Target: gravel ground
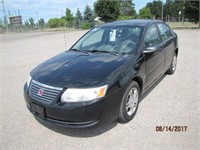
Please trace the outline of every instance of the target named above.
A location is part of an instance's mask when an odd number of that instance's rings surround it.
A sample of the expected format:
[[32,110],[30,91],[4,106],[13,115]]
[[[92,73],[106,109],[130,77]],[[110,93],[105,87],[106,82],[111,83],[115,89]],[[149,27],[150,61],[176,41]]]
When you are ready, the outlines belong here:
[[[1,99],[0,110],[1,129],[0,132],[0,149],[78,149],[103,149],[107,148],[112,149],[148,149],[157,150],[165,149],[196,150],[200,149],[200,90],[200,30],[177,30],[179,38],[179,46],[180,48],[178,60],[178,66],[175,74],[171,75],[163,76],[151,90],[144,97],[139,107],[137,114],[133,120],[126,124],[119,124],[115,122],[104,127],[90,130],[72,129],[60,128],[38,122],[26,108],[23,96],[23,86],[27,79],[29,72],[37,65],[47,59],[61,52],[66,48],[68,48],[81,36],[86,32],[84,31],[67,32],[66,34],[60,32],[50,33],[29,33],[7,34],[0,35],[0,63],[1,67],[0,72],[0,101]],[[156,132],[156,126],[187,126],[186,132]],[[63,41],[66,36],[66,43]]]

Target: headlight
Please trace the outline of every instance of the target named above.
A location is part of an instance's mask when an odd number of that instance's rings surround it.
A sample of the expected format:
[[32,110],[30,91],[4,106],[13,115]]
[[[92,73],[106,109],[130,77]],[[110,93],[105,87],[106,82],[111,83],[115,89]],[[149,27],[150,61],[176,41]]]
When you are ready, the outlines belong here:
[[61,99],[62,102],[72,102],[70,103],[77,102],[84,102],[89,101],[100,98],[105,96],[107,88],[107,85],[104,86],[95,88],[80,89],[76,89],[70,88],[68,89],[62,94]]
[[29,87],[30,83],[32,79],[32,78],[29,74],[27,81],[27,87]]

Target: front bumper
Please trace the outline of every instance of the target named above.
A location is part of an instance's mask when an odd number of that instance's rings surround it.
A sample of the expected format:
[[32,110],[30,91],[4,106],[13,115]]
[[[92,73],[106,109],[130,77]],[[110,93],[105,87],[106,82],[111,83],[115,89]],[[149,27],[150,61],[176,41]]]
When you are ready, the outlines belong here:
[[[123,94],[122,89],[117,86],[113,86],[107,93],[107,94],[104,98],[88,103],[66,103],[64,104],[58,99],[49,104],[43,103],[34,99],[29,96],[29,92],[26,84],[25,83],[24,90],[24,96],[26,103],[27,106],[31,113],[38,119],[42,121],[56,125],[61,126],[72,128],[83,128],[100,125],[111,122],[117,119],[120,105],[122,97]],[[39,107],[42,111],[42,113],[37,113],[40,111],[35,111],[34,107],[32,105]]]

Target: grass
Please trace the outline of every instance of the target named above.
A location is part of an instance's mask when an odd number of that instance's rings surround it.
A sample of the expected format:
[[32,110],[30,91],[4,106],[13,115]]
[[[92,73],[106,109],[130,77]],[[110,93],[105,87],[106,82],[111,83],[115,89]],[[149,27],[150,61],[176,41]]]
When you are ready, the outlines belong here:
[[47,32],[51,32],[64,31],[68,32],[73,31],[78,31],[83,29],[68,28],[45,28],[42,30],[39,31]]
[[182,22],[184,23],[180,22],[166,22],[170,27],[175,28],[177,27],[182,28],[198,28],[199,24],[197,24],[190,22]]

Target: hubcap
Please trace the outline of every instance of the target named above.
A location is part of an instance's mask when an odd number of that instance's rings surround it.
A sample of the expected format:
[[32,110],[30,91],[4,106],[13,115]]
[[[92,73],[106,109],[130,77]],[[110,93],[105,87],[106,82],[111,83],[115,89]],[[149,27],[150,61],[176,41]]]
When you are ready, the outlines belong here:
[[177,61],[177,57],[175,55],[173,58],[172,67],[173,72],[176,68]]
[[138,103],[138,92],[137,88],[133,87],[129,92],[128,97],[127,95],[126,107],[126,111],[128,116],[131,116],[136,110]]

